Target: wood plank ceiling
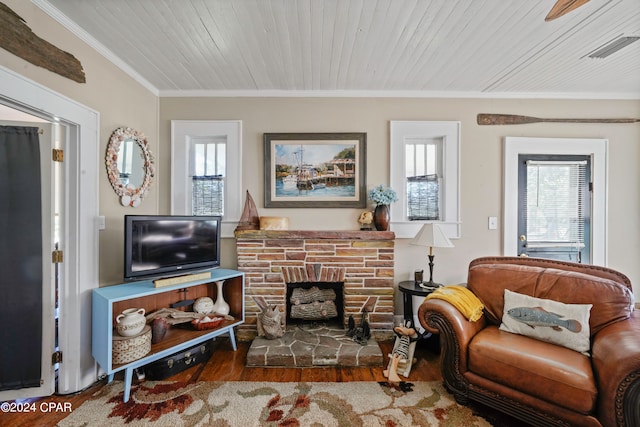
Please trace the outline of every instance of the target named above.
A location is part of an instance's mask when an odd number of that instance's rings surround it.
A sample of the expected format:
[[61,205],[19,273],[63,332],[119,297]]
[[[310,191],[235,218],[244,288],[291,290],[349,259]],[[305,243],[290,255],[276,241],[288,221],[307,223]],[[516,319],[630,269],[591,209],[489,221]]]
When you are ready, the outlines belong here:
[[633,43],[604,59],[588,58],[589,53],[621,36],[640,36],[640,0],[592,0],[569,14],[550,22],[543,20],[556,0],[517,1],[513,0],[181,0],[34,0],[34,2],[161,96],[226,93],[269,93],[307,91],[333,93],[352,91],[359,93],[476,95],[535,94],[555,96],[582,96],[588,94],[636,99],[640,97],[640,42]]

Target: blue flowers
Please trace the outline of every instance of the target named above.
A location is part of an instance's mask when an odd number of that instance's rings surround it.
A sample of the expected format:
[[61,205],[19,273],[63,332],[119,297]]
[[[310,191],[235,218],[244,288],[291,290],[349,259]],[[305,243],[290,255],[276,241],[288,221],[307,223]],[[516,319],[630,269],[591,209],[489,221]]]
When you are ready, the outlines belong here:
[[398,200],[397,194],[392,188],[386,187],[379,185],[374,188],[370,190],[367,197],[378,205],[388,205]]

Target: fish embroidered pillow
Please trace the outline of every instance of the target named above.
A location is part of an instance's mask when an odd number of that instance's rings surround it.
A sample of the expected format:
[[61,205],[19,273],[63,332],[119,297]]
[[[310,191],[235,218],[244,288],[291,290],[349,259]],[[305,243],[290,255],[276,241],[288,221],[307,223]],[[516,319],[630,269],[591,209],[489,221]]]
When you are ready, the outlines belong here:
[[589,320],[592,304],[566,304],[556,301],[537,298],[504,289],[504,310],[500,329],[509,332],[526,336],[572,349],[588,356],[590,348],[590,335]]

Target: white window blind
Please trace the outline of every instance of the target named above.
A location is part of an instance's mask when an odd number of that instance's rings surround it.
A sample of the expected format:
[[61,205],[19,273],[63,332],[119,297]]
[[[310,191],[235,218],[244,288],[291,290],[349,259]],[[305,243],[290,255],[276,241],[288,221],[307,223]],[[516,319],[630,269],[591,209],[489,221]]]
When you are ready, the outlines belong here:
[[524,212],[526,212],[527,247],[533,248],[537,246],[554,247],[571,247],[580,248],[584,247],[585,235],[585,218],[584,205],[585,191],[589,190],[585,182],[586,161],[536,161],[530,160],[526,162],[527,178],[527,187]]

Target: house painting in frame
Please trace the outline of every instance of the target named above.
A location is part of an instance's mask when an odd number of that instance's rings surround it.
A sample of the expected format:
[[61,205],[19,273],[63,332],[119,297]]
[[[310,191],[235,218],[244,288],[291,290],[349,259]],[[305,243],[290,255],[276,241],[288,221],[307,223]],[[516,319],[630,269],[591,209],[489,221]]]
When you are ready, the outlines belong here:
[[302,208],[337,207],[362,208],[366,207],[366,133],[264,133],[265,170],[265,184],[264,193],[265,207],[298,207]]

